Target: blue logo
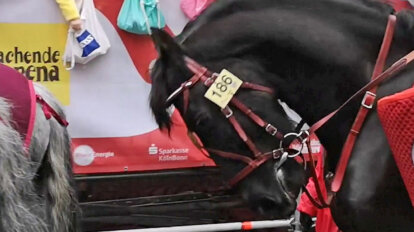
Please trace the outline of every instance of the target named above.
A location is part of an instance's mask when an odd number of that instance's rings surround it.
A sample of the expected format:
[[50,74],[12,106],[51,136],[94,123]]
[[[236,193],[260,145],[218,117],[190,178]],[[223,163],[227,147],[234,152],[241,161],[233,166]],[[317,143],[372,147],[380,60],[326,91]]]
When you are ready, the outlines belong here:
[[86,57],[90,55],[90,54],[101,46],[99,44],[96,40],[87,30],[84,30],[80,35],[76,36],[76,38],[80,45],[83,50],[82,57]]

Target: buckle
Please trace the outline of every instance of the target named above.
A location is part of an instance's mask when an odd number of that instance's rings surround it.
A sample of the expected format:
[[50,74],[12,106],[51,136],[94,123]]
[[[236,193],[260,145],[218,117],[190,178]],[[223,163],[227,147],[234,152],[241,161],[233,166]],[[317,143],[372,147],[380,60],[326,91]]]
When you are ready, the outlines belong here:
[[208,78],[204,81],[204,85],[207,86],[211,86],[214,81],[210,76],[209,78]]
[[278,129],[276,127],[269,123],[270,124],[267,124],[265,128],[266,132],[267,132],[273,136],[275,136],[278,131]]
[[[373,106],[375,102],[376,94],[369,91],[366,91],[366,92],[362,100],[361,105],[366,108],[368,109],[372,109]],[[372,96],[372,102],[369,104],[366,103],[367,99],[371,98]]]
[[230,118],[233,114],[233,112],[227,105],[226,107],[222,109],[222,111],[224,114],[226,118]]

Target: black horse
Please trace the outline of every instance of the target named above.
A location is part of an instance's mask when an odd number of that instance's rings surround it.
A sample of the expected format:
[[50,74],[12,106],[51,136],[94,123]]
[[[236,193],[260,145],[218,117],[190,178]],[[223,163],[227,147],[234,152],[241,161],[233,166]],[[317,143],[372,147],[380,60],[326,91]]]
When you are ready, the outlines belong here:
[[[176,41],[161,31],[154,31],[153,38],[158,49],[159,56],[152,75],[153,81],[151,96],[151,106],[159,126],[169,128],[169,119],[165,109],[169,105],[166,100],[170,94],[194,74],[188,68],[187,56],[192,58],[210,70],[218,72],[224,67],[237,75],[240,79],[269,87],[274,90],[274,97],[259,91],[240,91],[235,95],[261,117],[275,125],[284,133],[292,131],[294,127],[287,119],[275,99],[280,99],[285,102],[311,124],[335,109],[360,88],[369,81],[385,31],[388,15],[393,12],[390,6],[377,2],[365,0],[316,0],[312,1],[300,0],[218,0],[195,21],[188,25]],[[333,200],[331,207],[335,221],[343,231],[412,231],[414,227],[414,212],[375,111],[374,109],[368,116],[356,143],[346,173],[342,187]],[[287,216],[294,211],[293,197],[297,194],[303,179],[302,168],[290,158],[275,175],[274,164],[278,165],[279,160],[268,162],[253,172],[237,186],[250,204],[270,216]],[[220,111],[218,106],[203,97],[207,88],[201,82],[191,87],[188,109],[184,110],[186,103],[181,94],[171,101],[182,114],[189,128],[199,135],[205,146],[252,156],[252,154]],[[361,102],[362,96],[352,102],[316,133],[328,152],[326,170],[335,171],[343,145]],[[398,14],[395,34],[387,61],[387,67],[414,48],[414,12],[404,11]],[[239,111],[235,109],[236,118],[263,151],[274,149],[276,142]],[[411,87],[414,81],[414,68],[410,67],[382,85],[377,94],[379,98]],[[211,154],[229,178],[241,168],[239,163]]]

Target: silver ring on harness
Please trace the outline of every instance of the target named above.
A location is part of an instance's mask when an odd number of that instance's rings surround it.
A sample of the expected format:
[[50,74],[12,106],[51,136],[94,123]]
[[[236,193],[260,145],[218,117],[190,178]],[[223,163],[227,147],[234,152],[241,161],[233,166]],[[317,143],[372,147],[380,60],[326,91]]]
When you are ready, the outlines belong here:
[[304,144],[307,140],[309,136],[309,132],[307,130],[303,130],[298,133],[291,132],[284,135],[282,140],[280,140],[279,147],[279,149],[283,149],[283,143],[285,139],[291,136],[294,136],[294,140],[297,139],[298,139],[301,145],[300,149],[298,149],[296,153],[287,155],[289,158],[293,158],[301,154],[302,151],[304,147]]

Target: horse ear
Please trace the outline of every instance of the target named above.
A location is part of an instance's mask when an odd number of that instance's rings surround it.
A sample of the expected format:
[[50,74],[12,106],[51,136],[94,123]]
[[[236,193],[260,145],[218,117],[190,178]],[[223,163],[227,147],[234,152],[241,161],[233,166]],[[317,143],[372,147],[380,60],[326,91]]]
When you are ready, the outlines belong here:
[[151,28],[152,33],[151,36],[157,50],[160,59],[169,58],[175,58],[178,56],[182,56],[183,52],[180,46],[168,33],[163,30],[155,28]]

